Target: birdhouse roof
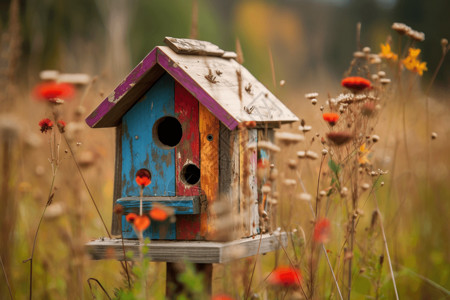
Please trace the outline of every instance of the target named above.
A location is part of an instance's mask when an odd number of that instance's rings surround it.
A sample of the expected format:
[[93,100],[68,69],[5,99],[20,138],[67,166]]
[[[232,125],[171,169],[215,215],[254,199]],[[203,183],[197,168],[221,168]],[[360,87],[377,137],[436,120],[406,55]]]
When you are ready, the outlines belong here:
[[167,72],[207,108],[226,126],[232,131],[240,122],[251,121],[256,121],[257,124],[270,122],[278,124],[299,121],[296,116],[244,67],[235,60],[236,53],[223,51],[215,45],[208,42],[186,39],[166,38],[165,42],[170,46],[159,46],[153,49],[131,72],[99,106],[87,117],[86,121],[89,126],[96,128],[117,126],[123,116],[144,94],[163,73]]

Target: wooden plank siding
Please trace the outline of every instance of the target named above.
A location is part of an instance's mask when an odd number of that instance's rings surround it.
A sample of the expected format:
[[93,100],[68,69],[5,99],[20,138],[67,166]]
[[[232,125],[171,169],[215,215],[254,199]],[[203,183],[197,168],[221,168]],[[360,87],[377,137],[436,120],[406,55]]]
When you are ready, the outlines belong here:
[[[175,115],[182,126],[183,134],[180,143],[175,147],[176,165],[176,192],[177,196],[190,196],[199,195],[199,189],[200,183],[194,184],[188,184],[182,177],[184,176],[182,171],[185,166],[189,164],[193,164],[198,167],[200,166],[199,133],[199,103],[186,89],[177,82],[175,82]],[[199,239],[200,225],[200,214],[192,214],[190,215],[176,215],[176,222],[177,240],[190,240]]]
[[[120,124],[116,127],[115,134],[115,141],[116,145],[115,158],[115,170],[114,179],[113,202],[113,210],[114,212],[114,207],[116,204],[117,199],[121,198],[122,192],[122,185],[121,181],[122,171],[122,124]],[[118,218],[121,217],[114,214],[113,212],[112,220],[112,229],[111,231],[113,235],[120,235],[121,225]]]
[[239,146],[239,137],[238,130],[230,131],[226,126],[221,123],[220,125],[219,150],[219,197],[221,204],[219,208],[221,221],[216,225],[219,232],[221,232],[217,238],[220,240],[229,240],[241,237],[239,229],[239,189],[239,169],[240,165]]
[[[242,222],[244,236],[251,236],[257,234],[259,229],[259,222],[257,206],[257,200],[258,198],[256,173],[257,169],[257,153],[256,149],[257,137],[257,129],[244,129],[239,130],[240,136],[240,210],[240,214]],[[254,148],[249,149],[249,146],[254,146]]]
[[202,192],[206,197],[207,201],[206,203],[202,203],[201,210],[201,221],[200,234],[207,239],[214,237],[214,229],[215,217],[213,212],[210,208],[211,206],[218,197],[219,189],[219,134],[220,122],[206,107],[199,103],[199,120],[200,142],[200,181]]
[[[130,110],[123,116],[122,123],[122,170],[121,174],[122,184],[122,197],[140,196],[140,188],[135,181],[135,175],[138,170],[142,168],[146,168],[151,172],[152,178],[151,184],[144,189],[144,196],[175,196],[175,151],[173,148],[169,149],[164,149],[158,146],[155,142],[152,135],[152,130],[153,126],[158,119],[164,116],[174,116],[174,80],[168,74],[164,74]],[[152,239],[176,239],[175,223],[169,224],[164,236],[160,236],[157,230],[158,224],[152,224],[151,228],[144,232],[144,237],[148,236]],[[127,223],[123,221],[124,234],[127,235],[135,236],[133,232],[125,231]]]

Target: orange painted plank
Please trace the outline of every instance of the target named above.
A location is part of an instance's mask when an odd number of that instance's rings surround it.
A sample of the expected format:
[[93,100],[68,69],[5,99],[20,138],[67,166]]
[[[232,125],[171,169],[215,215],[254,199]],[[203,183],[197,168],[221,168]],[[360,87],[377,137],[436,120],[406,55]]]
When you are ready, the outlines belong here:
[[211,206],[218,197],[219,189],[219,134],[220,124],[218,119],[205,107],[201,104],[199,104],[199,120],[200,142],[200,163],[201,177],[200,181],[202,192],[207,197],[207,203],[201,205],[201,227],[200,229],[201,235],[208,239],[212,239],[214,235],[214,222],[215,216],[211,210]]

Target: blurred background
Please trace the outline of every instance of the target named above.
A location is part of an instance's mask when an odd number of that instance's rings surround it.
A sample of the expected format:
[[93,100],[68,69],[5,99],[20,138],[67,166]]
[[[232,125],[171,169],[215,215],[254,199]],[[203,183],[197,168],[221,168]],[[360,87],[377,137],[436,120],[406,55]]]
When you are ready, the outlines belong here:
[[[386,197],[390,235],[399,239],[394,246],[398,264],[406,265],[417,277],[407,272],[399,280],[402,294],[418,299],[447,297],[432,284],[450,289],[450,228],[447,221],[450,216],[450,190],[448,186],[450,161],[448,151],[450,132],[448,119],[450,71],[448,59],[442,65],[430,93],[431,130],[436,131],[439,137],[431,146],[432,176],[426,177],[424,158],[429,136],[424,127],[425,98],[423,94],[430,82],[442,56],[441,38],[450,38],[450,0],[281,0],[275,1],[253,0],[169,0],[161,1],[139,0],[0,0],[0,115],[2,124],[3,162],[7,156],[11,164],[2,168],[2,197],[17,203],[3,212],[1,252],[8,259],[7,268],[19,297],[27,294],[27,268],[20,262],[29,255],[36,225],[45,203],[50,179],[47,138],[39,133],[37,124],[48,112],[48,108],[32,99],[30,90],[39,80],[39,71],[51,69],[71,73],[85,73],[97,79],[83,98],[83,112],[74,113],[80,103],[68,103],[65,112],[67,121],[86,127],[79,130],[74,141],[79,142],[78,153],[91,153],[93,167],[85,168],[86,176],[106,220],[110,225],[114,164],[114,129],[88,129],[82,121],[112,90],[148,52],[158,45],[163,45],[164,36],[187,38],[191,34],[194,6],[198,7],[197,39],[209,41],[226,50],[235,51],[237,38],[242,46],[245,66],[301,118],[320,129],[321,114],[303,97],[306,92],[319,92],[322,102],[330,95],[341,91],[340,82],[356,50],[356,23],[361,22],[361,45],[370,47],[373,53],[380,53],[380,43],[385,43],[390,36],[397,37],[391,26],[393,22],[402,22],[425,34],[425,41],[416,45],[422,49],[421,59],[427,62],[428,72],[414,82],[415,87],[408,105],[407,133],[409,138],[411,160],[403,160],[402,152],[393,143],[400,135],[389,133],[402,127],[396,124],[396,110],[392,109],[380,123],[379,135],[385,139],[384,150],[375,155],[374,161],[391,171],[397,185]],[[55,261],[65,261],[75,234],[83,240],[104,235],[88,197],[83,193],[80,181],[74,178],[75,170],[70,159],[63,158],[62,175],[57,181],[57,187],[64,191],[58,200],[66,203],[64,214],[77,207],[79,219],[49,220],[61,226],[43,225],[39,243],[54,243],[54,248],[40,247],[35,281],[50,288],[38,292],[39,297],[56,299],[67,296],[71,288]],[[120,285],[120,279],[110,274],[102,275],[105,269],[118,267],[114,262],[92,263],[84,261],[86,274],[102,276],[109,287]],[[414,189],[410,179],[405,179],[404,170],[414,175]],[[67,270],[75,270],[80,266],[68,263]],[[0,291],[5,292],[3,277],[0,277]],[[270,52],[273,58],[274,73],[271,68]],[[11,131],[13,138],[5,142]],[[399,163],[391,165],[397,156]]]

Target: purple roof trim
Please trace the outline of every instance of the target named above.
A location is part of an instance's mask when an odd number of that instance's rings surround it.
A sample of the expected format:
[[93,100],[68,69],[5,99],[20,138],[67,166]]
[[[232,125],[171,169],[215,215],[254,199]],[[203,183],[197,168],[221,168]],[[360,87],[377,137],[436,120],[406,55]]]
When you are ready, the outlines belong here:
[[125,80],[120,83],[116,88],[113,93],[108,96],[86,119],[86,123],[91,127],[95,127],[95,126],[122,98],[143,76],[147,72],[151,70],[156,63],[157,59],[156,55],[157,53],[157,48],[154,48],[130,73]]
[[200,86],[180,67],[173,62],[163,51],[158,50],[157,59],[159,64],[175,79],[188,91],[202,104],[227,127],[232,130],[240,123],[232,116],[223,108]]

